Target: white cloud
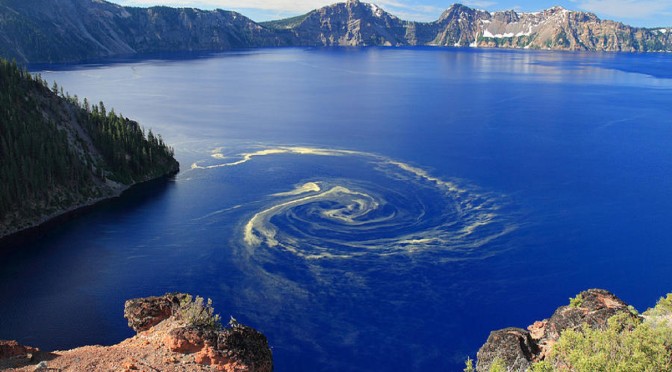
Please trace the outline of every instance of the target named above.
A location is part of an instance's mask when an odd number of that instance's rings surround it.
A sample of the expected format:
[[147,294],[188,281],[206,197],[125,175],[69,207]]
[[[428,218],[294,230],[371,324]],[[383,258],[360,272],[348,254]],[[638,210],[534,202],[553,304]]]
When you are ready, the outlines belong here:
[[579,0],[578,5],[579,8],[605,16],[616,18],[637,19],[646,19],[667,13],[672,12],[672,2],[668,0]]

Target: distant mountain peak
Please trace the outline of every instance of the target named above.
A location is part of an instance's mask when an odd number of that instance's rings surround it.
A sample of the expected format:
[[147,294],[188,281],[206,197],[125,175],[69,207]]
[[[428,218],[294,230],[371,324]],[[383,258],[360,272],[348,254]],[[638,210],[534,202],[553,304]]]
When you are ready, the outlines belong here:
[[23,62],[62,62],[140,53],[171,51],[217,51],[241,48],[276,46],[412,46],[417,45],[577,50],[592,51],[672,51],[672,31],[667,27],[651,29],[631,27],[618,22],[600,20],[595,14],[570,10],[557,6],[538,12],[520,12],[513,10],[491,12],[471,8],[460,3],[452,4],[435,22],[417,22],[401,20],[374,3],[350,0],[319,8],[300,16],[259,24],[240,14],[221,10],[210,11],[187,8],[154,7],[150,8],[124,7],[101,0],[33,0],[40,5],[17,0],[5,0],[0,8],[0,56]]

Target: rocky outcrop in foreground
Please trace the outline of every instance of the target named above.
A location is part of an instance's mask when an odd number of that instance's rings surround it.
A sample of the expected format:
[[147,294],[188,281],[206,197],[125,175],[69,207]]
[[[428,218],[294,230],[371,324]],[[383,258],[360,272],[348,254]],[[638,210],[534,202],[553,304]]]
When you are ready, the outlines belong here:
[[240,324],[232,319],[228,327],[216,327],[194,324],[184,317],[184,304],[192,304],[191,297],[185,294],[167,294],[163,296],[134,299],[126,301],[124,315],[128,320],[129,326],[139,333],[113,346],[86,346],[66,351],[42,352],[37,349],[20,345],[14,341],[0,341],[0,370],[33,371],[182,371],[250,371],[267,372],[273,369],[272,354],[265,336],[254,329]]
[[628,314],[634,318],[639,317],[626,303],[608,291],[600,289],[590,289],[581,293],[568,305],[559,307],[549,319],[535,322],[526,329],[516,328],[508,328],[491,332],[486,343],[478,350],[476,371],[489,371],[493,363],[498,360],[504,364],[509,371],[526,371],[536,362],[543,360],[548,356],[552,347],[564,331],[570,329],[579,330],[585,325],[595,329],[605,329],[609,318],[621,313]]

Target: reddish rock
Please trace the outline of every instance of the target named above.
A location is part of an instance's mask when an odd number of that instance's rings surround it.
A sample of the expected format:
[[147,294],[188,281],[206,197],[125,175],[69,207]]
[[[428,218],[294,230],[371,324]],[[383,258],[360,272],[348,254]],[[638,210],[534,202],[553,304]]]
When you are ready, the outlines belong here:
[[212,345],[216,344],[217,336],[215,332],[196,327],[181,327],[171,330],[165,338],[164,343],[171,351],[185,354],[198,352],[205,347],[206,343]]
[[20,345],[17,341],[11,340],[0,340],[0,359],[21,358],[28,358],[39,351],[39,349],[28,346]]
[[[217,350],[211,346],[207,346],[202,349],[195,355],[195,359],[196,363],[205,365],[218,366],[222,367],[232,363],[232,361],[220,351]],[[224,368],[217,368],[222,369]]]
[[122,367],[125,371],[129,371],[138,370],[138,367],[136,366],[136,362],[131,360],[127,360],[122,363]]
[[[163,296],[127,301],[125,312],[130,325],[140,333],[113,346],[85,346],[70,350],[49,353],[39,352],[33,348],[24,347],[13,341],[0,342],[0,371],[9,370],[25,372],[33,372],[37,370],[64,371],[154,371],[177,372],[191,371],[198,372],[218,371],[235,372],[251,371],[270,372],[273,366],[271,351],[265,336],[251,328],[232,322],[229,328],[219,329],[212,327],[185,326],[186,320],[176,315],[178,305],[185,295],[173,294]],[[18,357],[28,355],[32,350],[37,352],[32,359]],[[164,318],[168,313],[172,314],[168,318]]]
[[542,320],[544,321],[536,321],[531,325],[527,328],[530,333],[531,338],[534,340],[539,340],[543,338],[545,334],[546,324],[547,326],[547,320]]
[[127,300],[125,303],[124,316],[128,321],[128,325],[137,332],[142,332],[154,326],[164,320],[172,316],[173,312],[179,305],[181,300],[187,296],[186,294],[176,293],[157,297],[157,296]]
[[164,339],[164,343],[170,351],[186,354],[194,353],[196,363],[210,366],[222,371],[250,371],[269,372],[273,370],[272,354],[265,336],[252,328],[233,322],[231,327],[218,331],[196,327],[181,327],[170,330]]

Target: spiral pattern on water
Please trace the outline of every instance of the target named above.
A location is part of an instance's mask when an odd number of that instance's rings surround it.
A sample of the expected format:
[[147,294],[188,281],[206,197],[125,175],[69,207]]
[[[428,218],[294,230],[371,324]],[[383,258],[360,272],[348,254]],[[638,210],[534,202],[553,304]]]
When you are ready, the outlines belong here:
[[[282,155],[344,157],[357,158],[363,166],[367,166],[367,177],[353,178],[344,177],[306,180],[286,191],[269,195],[267,202],[242,224],[241,243],[252,253],[258,249],[281,250],[306,259],[341,259],[371,255],[384,256],[422,252],[434,252],[445,258],[454,258],[471,254],[480,247],[514,230],[515,226],[498,213],[501,204],[498,198],[473,191],[433,176],[423,169],[379,155],[362,152],[302,147],[278,147],[240,154],[234,161],[206,166],[195,164],[191,168],[214,168],[239,166],[257,157]],[[223,160],[230,158],[216,151],[212,157]]]

